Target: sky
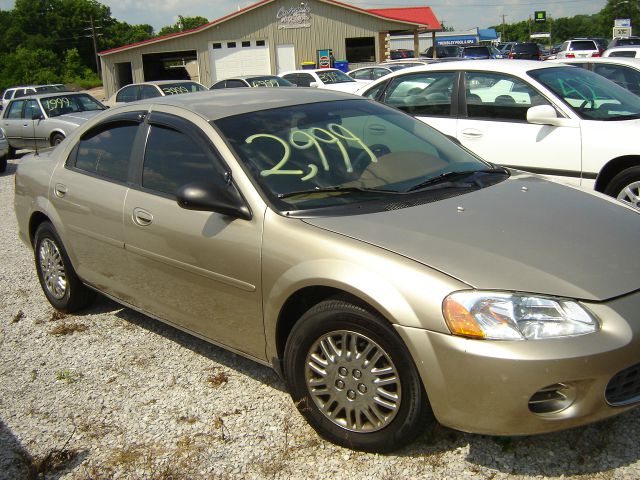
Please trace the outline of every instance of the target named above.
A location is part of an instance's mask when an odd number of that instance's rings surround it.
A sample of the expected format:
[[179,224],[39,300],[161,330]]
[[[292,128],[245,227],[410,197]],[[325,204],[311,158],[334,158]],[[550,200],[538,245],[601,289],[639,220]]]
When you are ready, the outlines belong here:
[[[597,13],[605,6],[607,0],[437,0],[420,2],[419,0],[389,1],[377,0],[339,0],[361,8],[387,8],[409,6],[430,6],[437,18],[447,26],[459,31],[470,29],[476,27],[484,28],[502,23],[503,14],[505,23],[513,23],[525,20],[532,16],[534,11],[543,10],[550,16],[554,18]],[[118,20],[133,24],[151,24],[157,33],[163,26],[176,24],[179,15],[186,16],[203,16],[211,21],[255,3],[254,1],[210,0],[98,0],[111,8],[112,16]],[[0,0],[0,9],[12,9],[14,0]],[[296,4],[298,0],[290,0],[292,4]]]

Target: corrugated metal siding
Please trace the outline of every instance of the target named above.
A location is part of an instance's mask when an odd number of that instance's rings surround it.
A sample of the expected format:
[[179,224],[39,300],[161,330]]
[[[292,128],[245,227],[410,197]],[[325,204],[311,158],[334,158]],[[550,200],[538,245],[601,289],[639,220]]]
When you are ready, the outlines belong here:
[[277,12],[281,7],[290,8],[299,4],[290,0],[278,0],[245,13],[235,18],[194,34],[175,38],[114,53],[102,57],[105,93],[108,98],[116,89],[115,63],[124,62],[131,62],[134,82],[144,81],[143,74],[142,55],[146,54],[188,50],[197,50],[200,71],[200,82],[207,86],[213,83],[209,53],[209,44],[214,41],[239,40],[253,39],[266,41],[270,50],[272,74],[276,69],[275,46],[281,44],[295,44],[296,65],[304,61],[316,61],[316,49],[329,48],[333,49],[334,59],[344,59],[346,55],[344,38],[377,37],[377,32],[407,29],[406,24],[381,19],[334,5],[315,1],[307,2],[311,10],[311,28],[277,29]]

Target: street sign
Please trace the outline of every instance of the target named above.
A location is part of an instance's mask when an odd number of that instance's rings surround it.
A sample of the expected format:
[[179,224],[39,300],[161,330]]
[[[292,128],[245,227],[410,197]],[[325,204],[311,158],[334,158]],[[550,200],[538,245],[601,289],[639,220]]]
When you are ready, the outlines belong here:
[[631,27],[631,20],[627,18],[628,19],[615,19],[614,22],[614,27]]

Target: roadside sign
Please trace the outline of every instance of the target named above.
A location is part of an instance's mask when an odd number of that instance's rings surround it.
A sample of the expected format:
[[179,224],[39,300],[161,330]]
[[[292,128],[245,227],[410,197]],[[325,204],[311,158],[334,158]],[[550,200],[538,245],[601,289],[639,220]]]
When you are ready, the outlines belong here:
[[632,35],[632,31],[631,27],[614,27],[613,30],[613,37],[625,37],[630,36]]
[[615,19],[614,22],[614,27],[631,27],[631,20],[629,19]]

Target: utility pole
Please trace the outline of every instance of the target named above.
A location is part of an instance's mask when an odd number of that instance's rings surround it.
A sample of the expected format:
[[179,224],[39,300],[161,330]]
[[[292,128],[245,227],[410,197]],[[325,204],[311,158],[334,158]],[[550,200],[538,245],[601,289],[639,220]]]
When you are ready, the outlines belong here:
[[95,59],[96,65],[96,70],[99,77],[102,78],[101,73],[101,66],[97,48],[97,36],[102,35],[96,33],[96,29],[100,29],[102,27],[96,27],[94,24],[93,17],[94,16],[90,15],[90,27],[84,30],[91,30],[91,35],[85,36],[92,38]]
[[508,15],[502,14],[502,24],[501,41],[503,42],[507,41],[506,40],[504,36],[505,28],[505,17]]

